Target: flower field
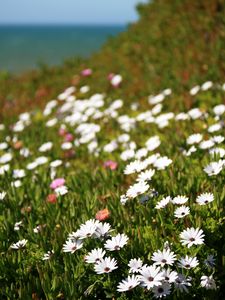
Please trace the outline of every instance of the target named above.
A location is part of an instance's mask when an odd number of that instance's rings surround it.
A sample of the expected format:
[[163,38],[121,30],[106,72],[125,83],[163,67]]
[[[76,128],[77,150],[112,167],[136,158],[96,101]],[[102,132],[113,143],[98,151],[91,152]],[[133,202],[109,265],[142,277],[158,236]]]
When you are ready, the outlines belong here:
[[120,99],[116,97],[118,90],[123,94],[123,85],[127,78],[118,74],[106,74],[105,79],[110,88],[110,96],[106,89],[100,93],[95,92],[95,70],[87,69],[82,71],[80,85],[67,87],[53,100],[48,101],[43,110],[32,110],[20,114],[15,122],[0,124],[0,254],[0,299],[161,299],[223,299],[224,294],[225,266],[225,195],[224,182],[225,152],[224,141],[225,85],[208,81],[194,87],[186,93],[191,101],[189,107],[185,103],[186,95],[174,93],[169,87],[154,95],[148,94],[140,101],[126,101],[126,93]]

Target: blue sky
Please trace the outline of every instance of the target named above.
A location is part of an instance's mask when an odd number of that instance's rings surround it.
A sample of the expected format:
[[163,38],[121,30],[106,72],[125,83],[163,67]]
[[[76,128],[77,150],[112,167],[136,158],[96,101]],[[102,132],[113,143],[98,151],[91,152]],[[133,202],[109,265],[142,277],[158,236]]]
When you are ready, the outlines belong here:
[[27,23],[50,23],[50,24],[54,23],[59,24],[63,23],[94,24],[123,24],[137,20],[137,15],[135,9],[135,5],[140,2],[145,2],[148,0],[0,0],[0,23],[12,23],[16,24]]

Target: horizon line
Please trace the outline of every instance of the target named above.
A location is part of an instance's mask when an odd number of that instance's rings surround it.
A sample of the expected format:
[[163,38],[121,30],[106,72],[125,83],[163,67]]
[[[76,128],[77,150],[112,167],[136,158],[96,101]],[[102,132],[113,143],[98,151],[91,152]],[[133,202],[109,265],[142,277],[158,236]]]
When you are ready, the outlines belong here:
[[76,23],[66,23],[58,22],[53,23],[43,22],[44,23],[36,22],[32,22],[34,23],[28,22],[21,23],[7,22],[0,22],[0,26],[82,26],[80,25],[85,26],[126,26],[133,22],[116,23],[118,22],[112,23],[107,23],[103,22],[97,23],[82,23],[84,22]]

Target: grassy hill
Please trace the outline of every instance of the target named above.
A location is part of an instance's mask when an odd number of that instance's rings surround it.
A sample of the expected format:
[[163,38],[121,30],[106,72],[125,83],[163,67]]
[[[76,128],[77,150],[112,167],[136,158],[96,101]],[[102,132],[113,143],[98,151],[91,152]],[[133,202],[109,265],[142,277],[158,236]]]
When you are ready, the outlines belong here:
[[[221,0],[160,0],[151,1],[147,4],[141,4],[137,6],[140,18],[138,22],[129,26],[128,30],[117,37],[110,39],[99,52],[92,56],[89,60],[85,60],[76,58],[70,59],[61,66],[50,68],[46,66],[42,66],[39,71],[30,72],[18,77],[2,72],[0,79],[0,89],[1,117],[12,115],[32,107],[39,107],[48,100],[55,97],[65,86],[77,83],[77,76],[84,67],[91,67],[94,71],[94,81],[89,80],[87,84],[93,84],[95,91],[101,91],[108,88],[107,74],[111,72],[120,73],[125,78],[122,93],[125,93],[128,100],[138,97],[142,98],[148,94],[157,92],[164,88],[170,87],[176,91],[185,91],[195,84],[210,80],[217,82],[223,82],[225,75],[225,24],[224,20],[225,8],[225,1]],[[186,104],[191,101],[187,95]]]

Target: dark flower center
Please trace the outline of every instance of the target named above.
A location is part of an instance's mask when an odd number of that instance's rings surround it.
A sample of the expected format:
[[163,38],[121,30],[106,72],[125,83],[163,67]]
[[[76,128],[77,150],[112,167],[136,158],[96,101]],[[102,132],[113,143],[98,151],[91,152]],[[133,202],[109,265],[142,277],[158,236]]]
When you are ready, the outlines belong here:
[[148,280],[149,281],[151,282],[155,279],[153,277],[149,277]]
[[72,248],[73,251],[77,249],[76,245],[75,247],[74,245]]
[[130,290],[134,287],[132,285],[128,287],[128,290]]
[[108,268],[107,266],[104,270],[105,272],[109,272],[110,270],[109,266]]
[[168,261],[166,259],[162,259],[162,263],[166,263]]
[[192,242],[195,241],[195,238],[191,237],[193,238],[190,238],[191,243]]
[[163,288],[159,287],[161,288],[158,288],[158,292],[161,293],[163,293],[164,289],[163,291]]
[[117,244],[114,248],[115,250],[119,250],[120,248]]
[[186,264],[185,266],[186,268],[190,268],[190,264]]

